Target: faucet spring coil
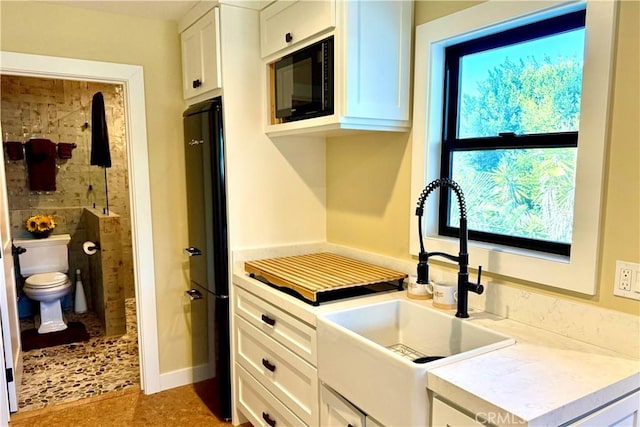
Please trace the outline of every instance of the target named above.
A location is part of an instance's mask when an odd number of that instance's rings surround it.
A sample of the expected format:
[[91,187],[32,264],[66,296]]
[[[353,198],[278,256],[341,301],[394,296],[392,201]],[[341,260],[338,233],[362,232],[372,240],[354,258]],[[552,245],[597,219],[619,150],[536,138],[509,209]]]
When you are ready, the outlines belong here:
[[461,219],[467,219],[466,204],[463,192],[458,183],[448,178],[439,178],[429,183],[423,190],[418,200],[418,205],[416,211],[418,216],[422,216],[424,205],[427,198],[436,188],[445,187],[450,188],[456,195],[458,203]]

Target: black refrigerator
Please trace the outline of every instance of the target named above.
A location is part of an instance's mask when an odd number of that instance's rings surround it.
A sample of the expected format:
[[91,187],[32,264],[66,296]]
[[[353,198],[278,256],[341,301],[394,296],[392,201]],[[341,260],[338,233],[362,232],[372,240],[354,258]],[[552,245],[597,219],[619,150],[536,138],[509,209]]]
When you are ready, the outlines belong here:
[[[192,288],[187,292],[193,303],[208,304],[208,329],[210,357],[209,363],[213,365],[214,379],[206,384],[209,389],[205,391],[208,405],[218,418],[225,420],[231,420],[230,336],[229,319],[229,285],[225,172],[224,142],[222,120],[222,99],[219,97],[190,106],[183,114],[187,191],[189,243],[183,252],[189,256],[190,277]],[[195,341],[200,337],[193,337]]]

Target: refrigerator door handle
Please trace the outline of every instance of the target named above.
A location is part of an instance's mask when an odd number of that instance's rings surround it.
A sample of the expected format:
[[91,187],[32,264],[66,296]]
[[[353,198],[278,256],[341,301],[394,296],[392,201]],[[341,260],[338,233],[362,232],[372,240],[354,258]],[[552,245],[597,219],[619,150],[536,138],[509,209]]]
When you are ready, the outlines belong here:
[[202,293],[195,289],[192,289],[185,291],[185,293],[189,298],[191,301],[198,300],[202,299],[203,297]]
[[191,257],[193,256],[197,256],[202,255],[202,251],[200,249],[193,247],[186,247],[188,248],[184,248],[183,253]]

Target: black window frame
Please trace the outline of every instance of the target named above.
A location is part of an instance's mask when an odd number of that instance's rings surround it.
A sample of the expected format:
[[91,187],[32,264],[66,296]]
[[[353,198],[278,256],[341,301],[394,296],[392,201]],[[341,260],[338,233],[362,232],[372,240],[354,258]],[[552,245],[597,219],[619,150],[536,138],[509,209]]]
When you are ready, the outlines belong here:
[[[460,61],[463,56],[553,35],[585,27],[586,10],[582,9],[574,12],[536,22],[450,46],[445,49],[445,68],[443,118],[440,177],[452,179],[452,170],[453,152],[460,151],[545,148],[578,147],[578,132],[565,132],[517,135],[508,131],[492,137],[458,138],[458,113],[459,109]],[[468,229],[468,236],[470,240],[492,243],[566,256],[570,256],[571,244],[504,235]],[[451,200],[450,191],[441,191],[439,203],[439,235],[457,237],[460,229],[448,225]]]

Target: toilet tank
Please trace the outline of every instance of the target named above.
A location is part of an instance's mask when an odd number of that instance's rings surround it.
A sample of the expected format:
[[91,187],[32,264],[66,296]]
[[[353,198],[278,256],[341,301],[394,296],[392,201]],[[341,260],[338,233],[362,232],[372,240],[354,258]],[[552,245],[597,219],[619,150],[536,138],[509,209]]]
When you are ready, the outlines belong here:
[[17,238],[13,240],[14,246],[23,248],[27,250],[19,255],[19,260],[20,272],[23,277],[27,277],[38,273],[61,272],[65,273],[69,270],[68,259],[68,245],[71,239],[70,234],[61,234],[59,235],[52,235],[46,238],[38,239],[21,239]]

